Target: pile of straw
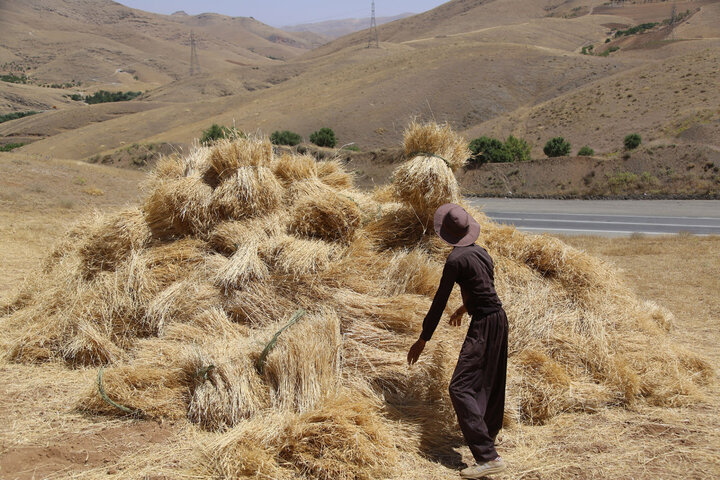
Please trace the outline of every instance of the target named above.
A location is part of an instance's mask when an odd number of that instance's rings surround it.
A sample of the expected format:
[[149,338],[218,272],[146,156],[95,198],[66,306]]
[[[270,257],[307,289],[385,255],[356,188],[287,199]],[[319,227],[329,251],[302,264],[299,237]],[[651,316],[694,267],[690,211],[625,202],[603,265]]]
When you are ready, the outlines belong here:
[[[352,178],[337,161],[317,162],[309,156],[275,155],[266,138],[243,138],[196,150],[187,157],[162,159],[146,184],[147,194],[141,208],[122,211],[75,227],[50,255],[42,270],[23,287],[0,321],[4,357],[17,362],[65,361],[69,368],[103,366],[103,397],[94,381],[80,408],[99,414],[126,415],[128,411],[150,418],[186,418],[215,438],[202,448],[205,472],[219,479],[255,475],[277,478],[380,478],[399,462],[411,462],[457,442],[459,434],[445,390],[465,331],[442,325],[416,368],[406,368],[405,353],[419,333],[449,249],[434,236],[429,222],[437,205],[461,200],[453,172],[468,157],[465,143],[446,126],[412,124],[406,134],[405,149],[411,158],[396,170],[392,186],[369,195],[354,188]],[[639,402],[670,406],[694,400],[712,375],[706,362],[667,340],[673,317],[664,308],[637,300],[609,266],[550,237],[529,235],[490,222],[481,212],[468,208],[483,226],[480,241],[496,260],[496,285],[511,322],[507,423],[541,424],[562,411],[592,411],[609,406],[627,407]],[[447,309],[454,310],[462,302],[456,290]]]

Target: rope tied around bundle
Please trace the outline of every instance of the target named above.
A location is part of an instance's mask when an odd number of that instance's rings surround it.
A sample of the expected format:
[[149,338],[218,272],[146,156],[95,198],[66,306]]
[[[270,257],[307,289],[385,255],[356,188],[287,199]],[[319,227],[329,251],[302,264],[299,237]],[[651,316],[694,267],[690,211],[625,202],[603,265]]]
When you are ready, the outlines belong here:
[[141,410],[137,409],[134,410],[118,403],[112,400],[106,393],[103,386],[103,377],[104,367],[100,367],[97,380],[98,391],[101,397],[106,403],[123,412],[130,415],[142,416],[143,412]]
[[278,331],[275,334],[265,347],[256,363],[256,368],[259,374],[263,374],[265,363],[269,354],[276,345],[279,338],[282,333],[300,320],[307,312],[303,309],[298,309],[293,315],[288,323]]
[[449,161],[443,157],[437,154],[425,152],[419,151],[421,152],[414,152],[409,155],[410,158],[413,158],[419,156],[434,157],[443,160],[447,167],[451,169],[452,171],[452,168]]

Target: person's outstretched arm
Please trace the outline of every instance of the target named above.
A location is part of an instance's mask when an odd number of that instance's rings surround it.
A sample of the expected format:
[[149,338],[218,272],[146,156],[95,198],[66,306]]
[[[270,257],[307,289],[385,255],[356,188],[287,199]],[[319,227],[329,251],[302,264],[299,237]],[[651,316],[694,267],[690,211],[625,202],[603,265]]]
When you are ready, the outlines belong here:
[[408,353],[407,359],[410,365],[415,364],[425,346],[426,342],[430,340],[438,324],[444,310],[446,306],[457,276],[457,268],[452,264],[446,262],[440,284],[437,290],[430,309],[423,322],[423,330],[418,340],[413,344]]

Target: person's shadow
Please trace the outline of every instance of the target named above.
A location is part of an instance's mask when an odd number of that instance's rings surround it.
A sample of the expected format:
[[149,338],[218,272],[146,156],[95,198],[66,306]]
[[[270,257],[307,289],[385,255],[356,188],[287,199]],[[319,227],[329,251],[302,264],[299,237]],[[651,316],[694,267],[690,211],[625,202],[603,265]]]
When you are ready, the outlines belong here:
[[417,426],[420,432],[420,440],[419,449],[425,457],[448,468],[459,469],[469,466],[463,461],[462,455],[456,450],[465,445],[464,440],[457,424],[454,411],[447,411],[447,405],[437,404],[440,402],[429,402],[416,399],[403,398],[400,393],[394,394],[386,393],[386,401],[387,417]]

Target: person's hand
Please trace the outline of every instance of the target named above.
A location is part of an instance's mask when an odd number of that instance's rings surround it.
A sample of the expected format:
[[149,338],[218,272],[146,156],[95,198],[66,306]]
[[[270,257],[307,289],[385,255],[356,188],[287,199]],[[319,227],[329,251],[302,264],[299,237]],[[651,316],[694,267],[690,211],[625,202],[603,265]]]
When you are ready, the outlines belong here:
[[412,345],[409,351],[407,356],[408,364],[412,365],[416,363],[420,355],[424,349],[426,341],[421,338]]
[[465,307],[463,306],[462,306],[451,315],[449,320],[449,324],[456,327],[461,326],[462,322],[462,318],[466,311]]

